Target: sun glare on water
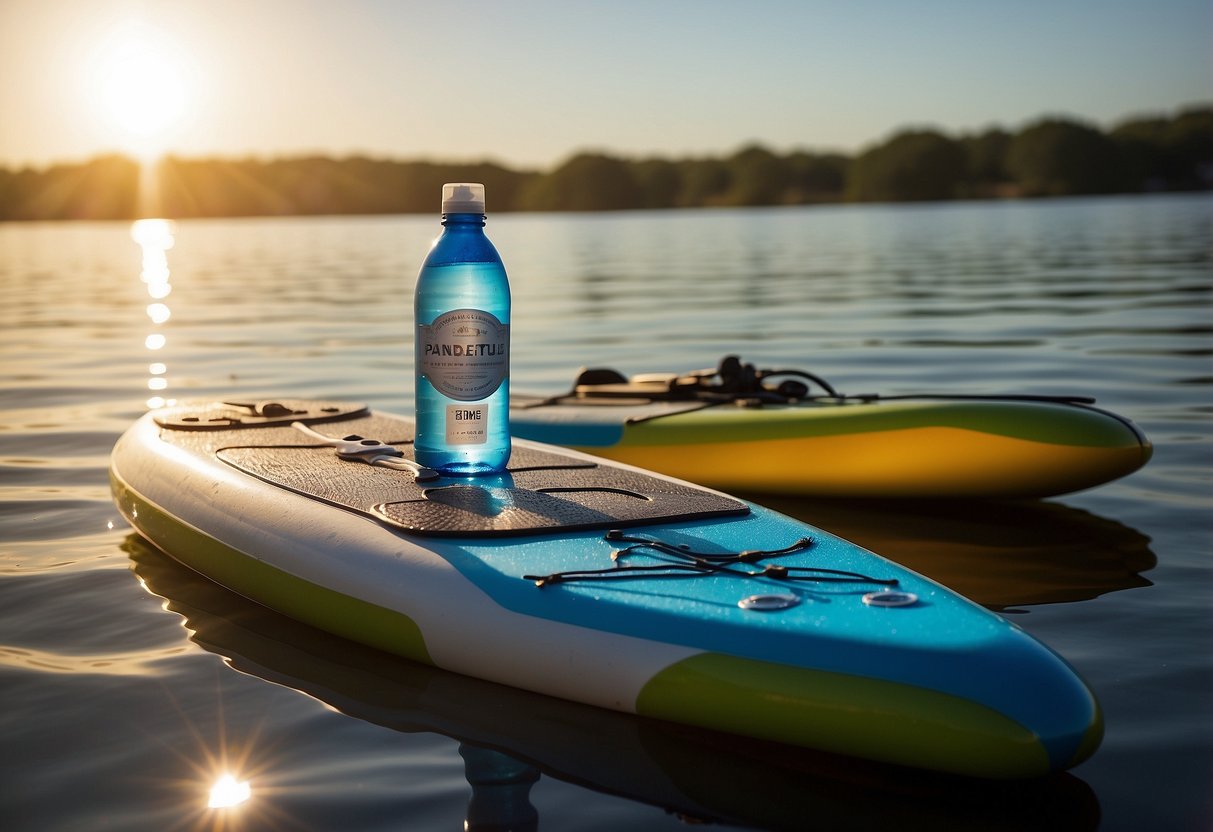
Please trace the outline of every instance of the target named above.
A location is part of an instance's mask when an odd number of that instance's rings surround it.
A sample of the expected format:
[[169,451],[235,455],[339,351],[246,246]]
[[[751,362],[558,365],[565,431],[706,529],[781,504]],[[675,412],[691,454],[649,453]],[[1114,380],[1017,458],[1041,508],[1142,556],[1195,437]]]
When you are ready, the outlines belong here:
[[251,787],[247,781],[239,781],[230,774],[224,774],[215,782],[210,791],[207,808],[218,809],[230,808],[242,804],[251,797]]

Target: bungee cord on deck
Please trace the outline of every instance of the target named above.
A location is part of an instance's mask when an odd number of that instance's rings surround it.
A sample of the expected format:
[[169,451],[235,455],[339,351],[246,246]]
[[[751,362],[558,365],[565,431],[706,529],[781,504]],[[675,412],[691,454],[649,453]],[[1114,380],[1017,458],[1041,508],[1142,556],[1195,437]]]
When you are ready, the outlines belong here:
[[[606,541],[631,544],[612,553],[613,566],[600,569],[563,571],[544,575],[524,575],[523,579],[533,581],[537,587],[569,582],[653,578],[698,578],[716,575],[725,575],[746,579],[765,578],[791,582],[856,583],[896,586],[899,580],[878,578],[855,572],[808,566],[800,567],[759,563],[765,559],[782,557],[809,549],[816,543],[806,536],[783,548],[771,550],[745,550],[737,552],[709,553],[694,551],[688,544],[672,544],[654,537],[628,534],[616,529],[605,534]],[[677,559],[667,563],[644,565],[620,564],[621,560],[642,550],[646,550]],[[739,567],[746,564],[762,567],[756,571]]]

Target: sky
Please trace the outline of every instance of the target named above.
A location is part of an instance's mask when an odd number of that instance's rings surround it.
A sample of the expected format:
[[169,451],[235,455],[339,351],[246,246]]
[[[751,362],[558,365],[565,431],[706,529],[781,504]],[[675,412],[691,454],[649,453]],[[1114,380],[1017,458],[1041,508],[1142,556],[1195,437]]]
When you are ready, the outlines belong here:
[[1048,114],[1076,118],[1106,129],[1129,115],[1172,114],[1187,104],[1213,101],[1213,2],[1203,0],[478,0],[0,0],[0,165],[10,167],[81,161],[110,151],[151,158],[164,152],[189,157],[271,157],[315,154],[465,162],[491,160],[516,168],[548,169],[579,151],[596,150],[630,158],[722,156],[755,142],[781,153],[797,150],[857,152],[907,127],[932,127],[956,136],[1000,125],[1014,130]]

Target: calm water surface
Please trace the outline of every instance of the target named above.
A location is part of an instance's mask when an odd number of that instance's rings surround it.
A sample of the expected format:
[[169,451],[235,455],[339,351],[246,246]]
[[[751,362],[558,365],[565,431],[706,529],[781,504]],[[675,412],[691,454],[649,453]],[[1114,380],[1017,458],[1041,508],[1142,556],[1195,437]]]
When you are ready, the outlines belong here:
[[[1213,199],[1191,196],[1026,203],[490,217],[488,231],[507,262],[514,293],[514,389],[550,393],[566,388],[581,364],[638,372],[710,367],[728,352],[760,365],[812,369],[846,392],[1082,393],[1135,420],[1156,443],[1154,461],[1129,479],[1044,502],[909,505],[757,498],[909,565],[1011,618],[1073,662],[1102,700],[1108,729],[1102,750],[1068,775],[997,787],[785,751],[561,703],[399,661],[319,633],[256,607],[175,565],[131,535],[110,502],[106,472],[111,444],[151,404],[188,397],[285,395],[349,398],[406,414],[412,408],[411,287],[437,223],[432,217],[194,221],[176,224],[170,249],[162,229],[115,224],[0,225],[3,360],[0,396],[0,825],[9,830],[376,829],[540,828],[549,830],[682,829],[697,819],[752,828],[1209,830],[1213,825],[1213,401]],[[225,770],[248,782],[252,797],[238,809],[207,808],[213,784]]]

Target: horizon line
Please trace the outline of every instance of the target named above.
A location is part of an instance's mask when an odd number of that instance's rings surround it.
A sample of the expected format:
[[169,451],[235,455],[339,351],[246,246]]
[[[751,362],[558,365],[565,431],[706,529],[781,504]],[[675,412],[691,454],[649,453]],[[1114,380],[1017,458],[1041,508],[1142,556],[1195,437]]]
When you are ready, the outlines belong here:
[[311,149],[265,151],[257,150],[192,154],[170,150],[148,155],[118,148],[102,148],[86,156],[40,161],[0,159],[0,169],[14,171],[47,169],[88,163],[102,158],[119,157],[142,164],[170,159],[216,162],[239,161],[267,162],[319,158],[338,160],[365,159],[372,161],[460,166],[488,164],[516,172],[546,172],[580,155],[601,155],[627,161],[657,159],[685,160],[726,158],[749,148],[760,147],[778,155],[805,153],[816,156],[841,156],[853,158],[903,133],[915,131],[931,131],[959,140],[999,131],[1014,132],[1042,122],[1060,120],[1092,127],[1106,133],[1131,122],[1157,118],[1175,118],[1189,112],[1213,107],[1213,98],[1154,110],[1137,110],[1105,123],[1076,114],[1057,111],[1047,111],[1021,121],[1016,128],[1000,122],[991,122],[979,128],[949,128],[927,122],[908,122],[888,130],[879,138],[866,141],[853,150],[830,148],[815,148],[807,144],[795,144],[778,151],[772,144],[757,138],[741,141],[730,150],[684,153],[661,151],[626,152],[591,144],[574,147],[545,166],[510,162],[488,155],[475,158],[447,159],[424,155],[409,156],[394,154],[390,151]]

